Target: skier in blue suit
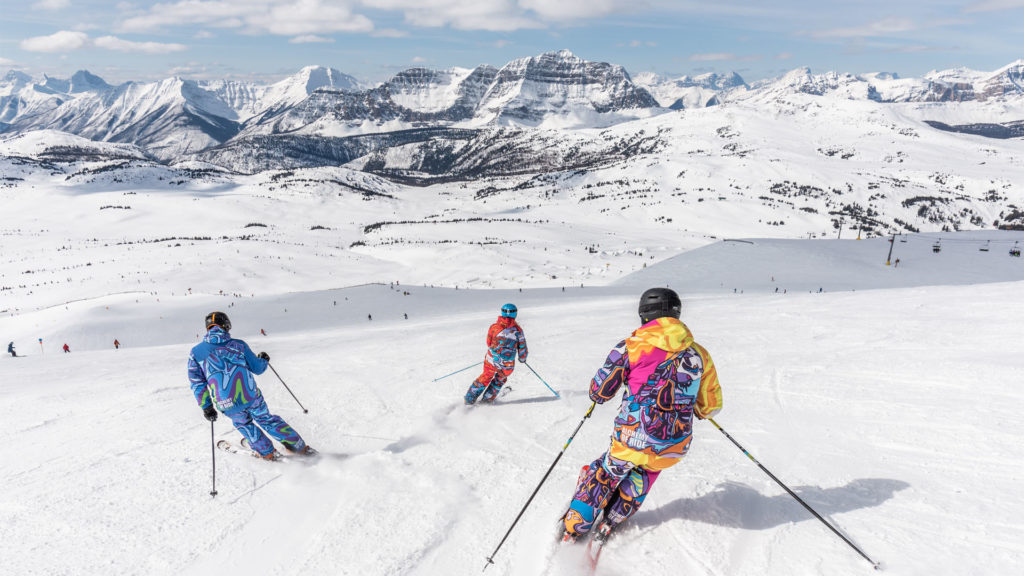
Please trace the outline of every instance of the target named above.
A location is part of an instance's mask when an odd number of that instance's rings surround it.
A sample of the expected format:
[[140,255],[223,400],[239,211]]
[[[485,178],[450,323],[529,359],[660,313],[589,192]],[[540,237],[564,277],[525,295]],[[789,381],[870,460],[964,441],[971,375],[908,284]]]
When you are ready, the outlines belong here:
[[253,376],[265,372],[269,364],[269,356],[265,351],[256,355],[244,341],[230,338],[231,321],[223,312],[215,311],[206,316],[207,333],[203,342],[192,348],[188,364],[188,374],[192,391],[207,420],[215,422],[219,410],[229,417],[252,449],[265,459],[275,460],[281,457],[263,431],[276,439],[290,452],[307,455],[316,453],[304,441],[281,417],[271,414]]

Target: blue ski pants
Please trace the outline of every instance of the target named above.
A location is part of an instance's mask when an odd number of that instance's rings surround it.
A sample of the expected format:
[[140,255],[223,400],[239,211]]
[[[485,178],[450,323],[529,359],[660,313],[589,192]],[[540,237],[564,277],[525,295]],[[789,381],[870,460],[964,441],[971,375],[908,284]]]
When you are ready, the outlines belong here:
[[223,412],[229,417],[236,428],[247,440],[252,449],[263,455],[271,454],[275,449],[264,431],[292,451],[302,451],[306,445],[302,437],[287,424],[281,417],[271,414],[262,395],[258,395],[251,403],[240,406],[236,405]]

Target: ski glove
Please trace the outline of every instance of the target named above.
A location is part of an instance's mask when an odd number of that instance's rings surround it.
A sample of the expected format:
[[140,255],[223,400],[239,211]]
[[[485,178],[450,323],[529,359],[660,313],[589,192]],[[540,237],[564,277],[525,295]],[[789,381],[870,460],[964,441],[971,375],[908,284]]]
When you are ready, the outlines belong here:
[[258,355],[258,357],[264,360],[269,362],[270,358],[269,354],[264,351],[261,351]]
[[216,409],[212,405],[203,409],[204,416],[208,421],[212,422],[216,421],[218,417],[218,413]]

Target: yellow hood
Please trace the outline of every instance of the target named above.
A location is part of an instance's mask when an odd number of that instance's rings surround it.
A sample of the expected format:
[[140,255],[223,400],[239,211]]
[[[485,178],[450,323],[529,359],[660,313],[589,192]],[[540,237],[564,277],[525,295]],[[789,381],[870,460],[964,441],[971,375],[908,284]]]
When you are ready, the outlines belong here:
[[653,348],[657,348],[672,353],[681,351],[691,346],[694,342],[692,335],[686,325],[677,319],[669,317],[663,317],[649,323],[636,330],[627,340],[627,346],[631,359],[643,354]]

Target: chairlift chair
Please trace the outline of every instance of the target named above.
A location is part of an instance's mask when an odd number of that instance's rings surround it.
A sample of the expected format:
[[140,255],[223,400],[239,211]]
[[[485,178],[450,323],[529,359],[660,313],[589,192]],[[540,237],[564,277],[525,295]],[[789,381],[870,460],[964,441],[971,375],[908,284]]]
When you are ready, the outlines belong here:
[[934,253],[938,253],[941,251],[941,247],[939,242],[935,242],[937,243],[933,244],[932,249]]

